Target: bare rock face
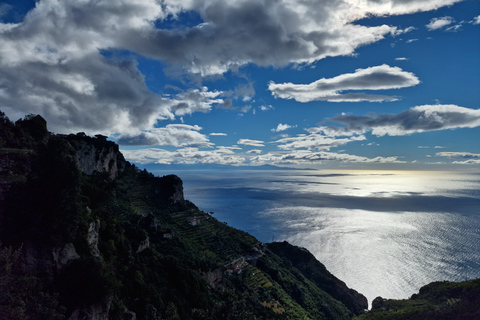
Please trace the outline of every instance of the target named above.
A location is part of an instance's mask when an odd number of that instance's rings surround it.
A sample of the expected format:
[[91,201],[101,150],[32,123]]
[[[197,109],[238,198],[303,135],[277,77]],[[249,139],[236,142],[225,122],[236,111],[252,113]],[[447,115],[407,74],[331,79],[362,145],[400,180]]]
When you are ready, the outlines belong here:
[[79,133],[75,135],[71,134],[66,137],[75,150],[76,154],[77,165],[80,171],[85,174],[90,175],[96,172],[105,172],[109,173],[111,179],[114,179],[118,173],[124,170],[126,162],[119,149],[118,145],[110,141],[106,141],[107,137],[100,135],[96,135],[95,138],[87,136],[83,133]]
[[178,203],[182,203],[184,202],[183,183],[181,179],[177,177],[175,178],[177,178],[174,185],[174,192],[170,198],[172,202],[176,204]]
[[91,254],[96,257],[100,257],[101,255],[100,251],[98,247],[99,236],[100,224],[100,220],[96,219],[94,222],[90,223],[87,236],[87,242],[89,246]]
[[56,270],[59,271],[66,265],[71,261],[80,258],[80,256],[76,251],[75,246],[71,243],[67,243],[62,247],[54,248],[52,251],[53,260],[54,264]]
[[180,204],[184,203],[183,182],[178,176],[174,175],[169,175],[158,178],[158,184],[155,190],[156,196],[172,204]]
[[92,145],[84,144],[76,153],[77,157],[77,161],[80,171],[88,175],[92,175],[95,171],[100,172],[109,172],[112,179],[116,176],[118,169],[116,160],[117,158],[117,154],[113,148],[113,147],[106,149],[98,150]]
[[141,241],[137,250],[136,253],[139,253],[145,250],[150,247],[150,239],[147,234],[145,240]]
[[225,289],[224,275],[222,270],[220,269],[216,269],[203,273],[202,272],[202,276],[212,289],[219,290],[221,290],[220,291]]

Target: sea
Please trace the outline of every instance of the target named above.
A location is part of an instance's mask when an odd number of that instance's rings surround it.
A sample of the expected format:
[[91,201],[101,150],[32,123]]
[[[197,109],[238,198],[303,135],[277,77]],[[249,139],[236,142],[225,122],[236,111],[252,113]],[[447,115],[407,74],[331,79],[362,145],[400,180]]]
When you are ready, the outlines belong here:
[[434,281],[461,281],[480,277],[480,172],[411,171],[299,170],[220,170],[216,171],[190,171],[174,172],[183,179],[185,197],[206,212],[212,212],[217,219],[233,227],[247,232],[263,242],[284,241],[307,249],[336,276],[352,288],[365,295],[370,303],[376,297],[400,299],[408,298],[423,286]]

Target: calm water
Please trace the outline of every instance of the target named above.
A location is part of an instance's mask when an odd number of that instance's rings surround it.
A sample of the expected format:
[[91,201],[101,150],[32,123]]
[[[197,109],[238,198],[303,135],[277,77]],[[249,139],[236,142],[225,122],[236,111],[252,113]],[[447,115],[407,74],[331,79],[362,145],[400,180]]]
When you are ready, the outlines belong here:
[[377,296],[389,298],[407,298],[425,284],[438,280],[451,280],[456,281],[480,277],[480,174],[466,174],[442,172],[354,171],[306,171],[295,171],[183,172],[176,172],[184,181],[185,197],[193,202],[202,210],[213,213],[216,218],[236,228],[249,232],[263,242],[280,241],[286,240],[295,245],[306,247],[335,275],[349,286],[366,295],[370,302]]

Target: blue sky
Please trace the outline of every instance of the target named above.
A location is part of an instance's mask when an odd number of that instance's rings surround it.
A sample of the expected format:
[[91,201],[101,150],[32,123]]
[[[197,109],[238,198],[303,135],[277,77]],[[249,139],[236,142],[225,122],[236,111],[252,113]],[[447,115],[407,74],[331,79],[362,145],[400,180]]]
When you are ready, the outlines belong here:
[[0,107],[13,121],[32,112],[46,117],[52,131],[59,133],[85,132],[91,135],[101,133],[118,142],[127,159],[139,164],[189,165],[192,169],[204,164],[239,166],[277,165],[303,168],[400,169],[478,169],[480,163],[480,2],[476,0],[344,0],[309,0],[300,2],[291,0],[249,0],[227,1],[214,0],[162,1],[147,0],[129,1],[109,0],[97,1],[18,0],[0,2]]

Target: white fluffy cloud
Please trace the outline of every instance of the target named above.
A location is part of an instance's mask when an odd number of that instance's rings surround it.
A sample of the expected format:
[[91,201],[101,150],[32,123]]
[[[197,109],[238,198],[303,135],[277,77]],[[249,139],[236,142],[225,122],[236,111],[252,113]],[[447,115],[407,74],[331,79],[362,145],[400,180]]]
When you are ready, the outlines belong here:
[[319,100],[340,102],[341,101],[392,101],[397,99],[396,97],[366,94],[361,92],[355,93],[347,93],[343,94],[342,91],[353,90],[378,90],[395,89],[413,86],[419,84],[419,79],[412,73],[404,71],[398,67],[391,67],[385,64],[364,69],[358,69],[353,73],[344,74],[328,79],[323,78],[309,84],[300,84],[286,83],[278,84],[270,82],[268,88],[275,97],[286,99],[294,99],[300,102],[318,101]]
[[279,165],[284,164],[300,165],[304,164],[321,163],[325,161],[329,161],[357,163],[405,163],[405,161],[399,160],[398,157],[377,157],[371,158],[348,154],[322,151],[313,152],[306,150],[302,150],[286,154],[278,154],[270,153],[253,157],[249,161],[254,164],[260,164],[271,163]]
[[202,89],[191,89],[185,92],[182,92],[178,94],[166,103],[174,114],[178,116],[182,116],[187,114],[191,114],[195,112],[209,112],[214,104],[223,104],[224,100],[218,97],[223,93],[220,91],[208,91],[208,87],[202,87]]
[[286,124],[279,123],[277,127],[270,130],[273,132],[279,132],[287,130],[291,128],[293,128],[297,126],[293,126]]
[[338,138],[317,133],[313,133],[308,135],[299,135],[295,137],[284,138],[276,141],[275,142],[280,150],[295,150],[299,149],[318,150],[330,150],[330,148],[337,147],[348,143],[354,141],[361,141],[366,139],[363,135],[353,136],[354,137]]
[[202,128],[196,125],[194,126],[182,124],[170,124],[165,127],[159,128],[153,128],[149,130],[146,130],[137,135],[131,136],[126,135],[119,138],[117,142],[121,145],[136,145],[140,146],[157,145],[167,145],[177,147],[201,147],[206,148],[214,146],[205,135],[199,132]]
[[258,140],[245,139],[242,139],[238,140],[237,144],[242,145],[252,146],[257,147],[264,147],[265,145],[266,144],[262,141]]
[[452,17],[448,16],[444,16],[446,17],[434,18],[432,18],[429,23],[429,24],[426,25],[427,29],[431,31],[441,29],[455,22],[455,21]]
[[121,150],[127,160],[140,164],[148,164],[152,163],[161,164],[213,164],[234,165],[238,165],[245,162],[245,158],[225,151],[224,149],[202,151],[197,148],[192,147],[188,148],[184,148],[173,151],[169,151],[157,148],[153,148],[137,150]]
[[480,164],[480,154],[476,154],[468,152],[440,152],[435,154],[437,155],[435,156],[446,157],[450,159],[460,159],[456,161],[453,161],[453,164]]

